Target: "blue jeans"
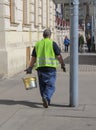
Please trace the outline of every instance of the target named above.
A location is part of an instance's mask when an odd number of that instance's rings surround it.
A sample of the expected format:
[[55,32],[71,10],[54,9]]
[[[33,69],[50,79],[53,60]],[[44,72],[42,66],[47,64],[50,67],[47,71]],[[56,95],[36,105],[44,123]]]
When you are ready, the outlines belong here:
[[55,92],[55,88],[56,74],[56,70],[52,71],[53,72],[49,71],[51,72],[46,72],[38,71],[38,75],[39,85],[41,97],[47,100],[49,104],[51,99],[51,98],[54,92]]

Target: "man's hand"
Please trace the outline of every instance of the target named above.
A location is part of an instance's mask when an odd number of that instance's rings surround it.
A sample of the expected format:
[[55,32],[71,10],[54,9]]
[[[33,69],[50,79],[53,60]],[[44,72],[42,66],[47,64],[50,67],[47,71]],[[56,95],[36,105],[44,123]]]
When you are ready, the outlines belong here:
[[61,69],[63,69],[63,72],[66,72],[65,64],[61,64]]
[[29,67],[23,71],[26,71],[26,74],[31,74],[32,72],[32,67]]

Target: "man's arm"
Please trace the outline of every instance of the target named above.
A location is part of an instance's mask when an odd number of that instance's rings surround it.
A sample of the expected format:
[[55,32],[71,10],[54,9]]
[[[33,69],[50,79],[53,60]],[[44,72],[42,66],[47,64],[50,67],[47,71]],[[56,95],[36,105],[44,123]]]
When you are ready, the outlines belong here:
[[61,70],[62,68],[65,73],[66,71],[65,64],[61,54],[57,56],[56,57],[60,63],[61,65]]
[[59,64],[63,64],[64,63],[61,53],[61,51],[58,46],[55,42],[53,42],[53,46],[54,52],[58,61],[61,63]]
[[61,54],[59,55],[56,56],[56,57],[60,63],[60,64],[64,65],[63,64],[65,65]]
[[36,61],[36,51],[35,46],[32,52],[32,53],[31,57],[32,55],[29,66],[32,67],[33,67]]
[[30,62],[29,67],[25,70],[27,74],[31,74],[32,73],[32,69],[36,61],[36,54],[35,47],[32,52],[32,56]]
[[55,54],[57,59],[61,65],[61,70],[62,68],[65,73],[66,71],[66,70],[64,62],[62,57],[61,52],[58,46],[55,42],[53,42],[53,46]]
[[32,56],[30,62],[29,67],[32,67],[32,69],[36,61],[36,57]]

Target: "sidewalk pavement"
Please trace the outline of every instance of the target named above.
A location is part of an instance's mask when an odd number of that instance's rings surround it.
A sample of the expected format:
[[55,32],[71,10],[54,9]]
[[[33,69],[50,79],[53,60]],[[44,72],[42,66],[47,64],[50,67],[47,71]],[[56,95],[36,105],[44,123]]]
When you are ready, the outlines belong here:
[[[24,85],[22,79],[23,78],[25,77],[25,73],[23,72],[7,79],[1,79],[0,82],[0,130],[96,130],[96,71],[79,71],[79,93],[78,106],[76,107],[71,107],[69,106],[70,102],[69,100],[70,94],[70,84],[69,86],[70,77],[69,70],[65,73],[58,69],[57,73],[56,90],[55,94],[54,94],[52,99],[51,106],[48,107],[50,108],[43,108],[41,98],[39,92],[39,87],[36,88],[31,90],[25,90]],[[36,75],[36,71],[34,69],[33,72],[32,76]]]
[[[78,69],[79,71],[83,71],[84,73],[84,71],[87,72],[91,71],[96,72],[96,53],[79,53],[78,56],[78,62],[79,60]],[[64,57],[64,63],[65,61],[67,71],[70,71],[70,53],[62,53],[63,59]]]

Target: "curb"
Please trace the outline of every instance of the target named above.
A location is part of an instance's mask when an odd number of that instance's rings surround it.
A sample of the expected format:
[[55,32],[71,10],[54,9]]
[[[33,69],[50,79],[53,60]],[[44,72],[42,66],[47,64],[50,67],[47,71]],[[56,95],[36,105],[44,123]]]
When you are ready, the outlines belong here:
[[[96,66],[92,65],[78,65],[78,71],[83,72],[81,71],[86,72],[96,72]],[[66,71],[69,72],[70,70],[70,65],[68,64],[66,64]],[[62,71],[60,67],[56,70],[58,71]]]

